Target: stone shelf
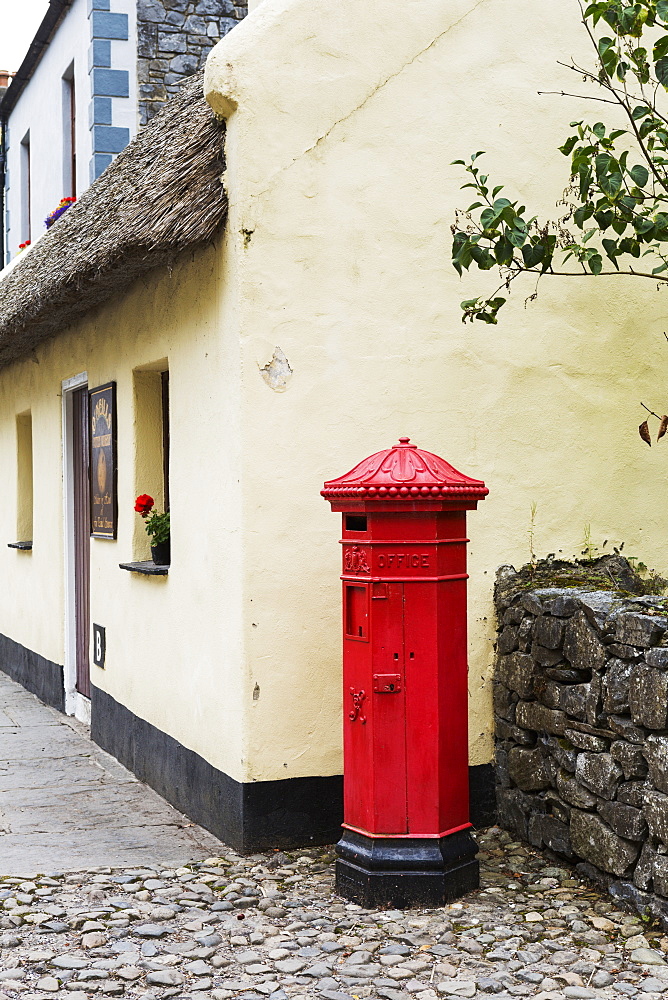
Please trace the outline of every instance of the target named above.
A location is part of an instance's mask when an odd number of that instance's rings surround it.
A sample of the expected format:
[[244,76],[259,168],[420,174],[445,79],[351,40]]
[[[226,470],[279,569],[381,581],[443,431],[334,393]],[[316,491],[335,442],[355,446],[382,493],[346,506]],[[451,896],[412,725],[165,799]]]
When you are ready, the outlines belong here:
[[8,543],[8,547],[11,548],[22,551],[31,551],[33,547],[33,541],[17,541],[19,542]]
[[169,571],[169,566],[165,565],[157,565],[152,561],[141,561],[139,562],[132,562],[119,564],[119,568],[132,572],[152,576],[167,576]]

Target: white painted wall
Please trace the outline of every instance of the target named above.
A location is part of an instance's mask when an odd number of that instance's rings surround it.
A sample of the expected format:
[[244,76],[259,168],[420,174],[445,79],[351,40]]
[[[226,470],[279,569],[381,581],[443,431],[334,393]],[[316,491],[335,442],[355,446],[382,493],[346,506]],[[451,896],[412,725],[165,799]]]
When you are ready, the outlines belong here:
[[[31,238],[33,242],[45,232],[44,220],[68,191],[63,190],[64,125],[62,77],[73,61],[77,108],[76,138],[77,144],[77,196],[89,186],[89,163],[91,156],[91,135],[89,129],[89,109],[91,89],[88,71],[88,52],[90,44],[90,29],[86,0],[74,0],[10,115],[8,125],[8,155],[6,245],[6,260],[12,260],[25,236],[21,227],[21,142],[30,131],[31,179]],[[130,71],[130,99],[113,98],[113,124],[129,128],[131,137],[137,132],[136,35],[136,0],[112,0],[111,11],[129,14],[129,41],[112,40],[112,68]]]

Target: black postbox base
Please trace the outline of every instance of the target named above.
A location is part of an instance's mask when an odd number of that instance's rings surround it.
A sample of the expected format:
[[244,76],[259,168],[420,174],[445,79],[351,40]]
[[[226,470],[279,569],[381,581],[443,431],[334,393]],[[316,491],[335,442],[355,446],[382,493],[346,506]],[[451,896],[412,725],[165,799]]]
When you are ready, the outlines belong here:
[[476,859],[477,845],[469,830],[459,831],[443,838],[377,838],[346,830],[337,846],[336,879],[336,890],[338,894],[366,908],[379,908],[388,907],[402,909],[419,906],[436,907],[452,901],[479,887],[479,866]]

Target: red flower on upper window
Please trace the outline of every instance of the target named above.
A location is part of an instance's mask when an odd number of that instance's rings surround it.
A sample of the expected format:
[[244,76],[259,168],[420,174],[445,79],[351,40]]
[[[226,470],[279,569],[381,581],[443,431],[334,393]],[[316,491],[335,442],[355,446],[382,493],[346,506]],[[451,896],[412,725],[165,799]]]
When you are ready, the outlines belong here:
[[135,511],[141,514],[142,517],[146,517],[150,512],[154,505],[154,499],[149,495],[143,494],[136,497],[135,507]]

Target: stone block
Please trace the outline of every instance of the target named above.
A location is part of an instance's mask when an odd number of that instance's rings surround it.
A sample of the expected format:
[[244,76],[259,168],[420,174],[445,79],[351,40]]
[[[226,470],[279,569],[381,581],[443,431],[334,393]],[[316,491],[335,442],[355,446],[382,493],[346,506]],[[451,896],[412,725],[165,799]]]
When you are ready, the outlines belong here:
[[622,738],[632,743],[643,744],[646,738],[646,732],[642,729],[634,725],[631,719],[624,716],[616,715],[609,715],[606,721],[609,729]]
[[641,648],[614,641],[607,646],[607,651],[610,656],[637,662],[643,659],[643,653]]
[[562,685],[546,677],[541,673],[537,673],[534,679],[534,691],[537,699],[545,706],[552,709],[558,709],[560,705],[562,693]]
[[534,641],[531,647],[531,654],[533,659],[542,666],[548,667],[552,667],[562,662],[563,656],[561,650],[555,650],[547,648]]
[[533,694],[533,681],[534,665],[530,655],[519,652],[515,652],[499,658],[497,669],[497,678],[507,687],[523,698],[530,698]]
[[631,781],[623,782],[619,785],[617,793],[617,801],[642,809],[647,791],[651,790],[651,786],[648,781]]
[[168,12],[167,16],[166,21],[169,25],[182,28],[184,26],[185,18],[185,14],[178,11],[173,10]]
[[493,695],[494,713],[512,723],[515,721],[515,716],[517,696],[512,693],[507,687],[499,682],[495,682],[493,688]]
[[535,733],[529,731],[518,727],[499,717],[495,718],[495,735],[498,740],[507,741],[521,745],[528,746],[533,746],[536,741]]
[[550,815],[542,815],[540,825],[543,844],[552,850],[559,854],[569,857],[573,856],[569,826],[564,822],[560,821],[557,817]]
[[137,0],[137,15],[138,25],[142,22],[152,22],[156,24],[165,22],[166,18],[166,10],[160,0]]
[[633,663],[613,657],[609,662],[606,673],[603,679],[603,710],[608,713],[618,714],[629,712],[629,690]]
[[600,673],[594,673],[589,684],[589,690],[586,699],[585,710],[587,722],[593,726],[597,726],[602,710],[602,690],[603,680]]
[[617,788],[623,776],[622,769],[613,759],[609,753],[592,753],[584,752],[579,755],[576,767],[575,776],[580,783],[600,797],[606,799],[613,799],[616,794]]
[[158,47],[159,51],[167,53],[186,53],[186,39],[178,32],[168,33],[164,31],[158,31]]
[[590,672],[572,669],[564,664],[560,666],[551,668],[546,668],[544,672],[545,676],[561,684],[575,684],[589,681],[590,677]]
[[195,8],[195,14],[206,17],[211,16],[231,15],[234,14],[234,4],[229,0],[199,0]]
[[661,841],[664,845],[668,845],[668,796],[653,789],[645,791],[643,811],[649,827],[651,837],[655,840]]
[[654,859],[653,872],[653,883],[654,891],[664,897],[668,897],[668,857],[665,855],[657,854]]
[[519,626],[506,626],[499,635],[497,641],[497,648],[499,653],[503,655],[509,654],[518,648],[519,630]]
[[185,30],[189,33],[193,33],[203,35],[207,34],[207,22],[202,17],[195,15],[190,15],[185,22]]
[[172,59],[170,63],[170,70],[182,74],[190,75],[197,71],[199,63],[198,57],[188,54],[181,54]]
[[541,738],[541,744],[545,747],[547,751],[559,765],[568,771],[574,773],[576,767],[578,752],[566,738],[549,735],[543,735]]
[[634,744],[629,744],[622,740],[619,740],[612,743],[610,747],[610,754],[621,766],[626,780],[633,778],[644,778],[648,772],[648,767],[644,756],[638,745]]
[[599,806],[598,812],[611,829],[620,836],[633,841],[643,840],[647,834],[647,824],[641,809],[618,802],[602,802]]
[[604,647],[585,615],[584,611],[578,611],[567,623],[565,630],[563,649],[566,658],[573,668],[590,672],[602,670],[607,658]]
[[668,793],[668,737],[660,736],[652,734],[648,736],[643,747],[643,753],[648,763],[650,780],[655,787],[663,792]]
[[521,791],[540,791],[550,786],[549,774],[541,748],[529,749],[517,747],[508,752],[508,768],[511,779]]
[[494,584],[494,604],[498,611],[504,611],[512,606],[521,607],[519,602],[520,598],[520,593],[518,589],[518,580],[516,571],[514,567],[506,564],[499,567],[496,572]]
[[591,753],[606,753],[609,749],[609,741],[601,737],[571,728],[567,728],[564,733],[565,736],[577,749]]
[[624,604],[623,600],[612,593],[607,591],[595,591],[591,592],[578,592],[578,602],[588,620],[599,633],[606,633],[607,618]]
[[540,616],[543,612],[543,607],[540,599],[536,591],[523,593],[520,599],[520,603],[526,612],[534,616]]
[[668,729],[668,674],[658,669],[645,664],[634,665],[632,672],[629,690],[629,700],[632,718],[635,723],[651,729]]
[[578,685],[566,685],[562,689],[559,707],[570,717],[582,721],[586,721],[588,716],[588,707],[591,696],[591,684],[582,684]]
[[564,591],[549,601],[545,601],[545,610],[550,614],[557,617],[566,618],[570,617],[578,611],[579,605],[578,601],[571,592]]
[[511,607],[504,612],[501,620],[503,625],[508,625],[510,624],[519,625],[522,621],[524,617],[524,611],[519,604]]
[[539,848],[543,847],[542,832],[542,826],[541,822],[542,818],[541,814],[533,813],[529,816],[527,828],[527,842],[534,847]]
[[631,612],[619,614],[616,621],[615,640],[625,644],[646,648],[658,645],[662,638],[668,625],[665,618],[650,615]]
[[501,826],[514,832],[522,839],[526,840],[528,836],[528,824],[530,815],[541,810],[542,805],[538,797],[526,795],[518,789],[497,789],[497,798],[498,820]]
[[589,791],[579,784],[573,775],[562,769],[557,773],[556,780],[556,785],[557,791],[563,800],[571,806],[580,809],[586,809],[595,808],[598,802],[598,798]]
[[559,618],[547,615],[543,615],[537,619],[534,629],[534,636],[537,643],[549,649],[557,649],[561,647],[563,641],[565,626],[564,621]]
[[605,872],[619,876],[624,875],[636,861],[640,852],[639,844],[620,837],[598,816],[574,809],[571,813],[570,831],[572,847],[575,853]]
[[570,817],[570,807],[562,801],[556,793],[548,789],[545,793],[544,798],[547,814],[557,819],[563,824],[569,825]]
[[663,670],[668,670],[668,647],[658,647],[647,651],[645,655],[645,661],[651,666]]
[[633,880],[635,885],[640,889],[646,891],[651,890],[654,873],[654,863],[658,853],[646,842],[642,847],[640,856],[634,872]]
[[523,728],[537,732],[544,732],[556,735],[563,735],[567,720],[563,712],[549,709],[536,702],[521,701],[517,704],[516,713],[516,723]]

